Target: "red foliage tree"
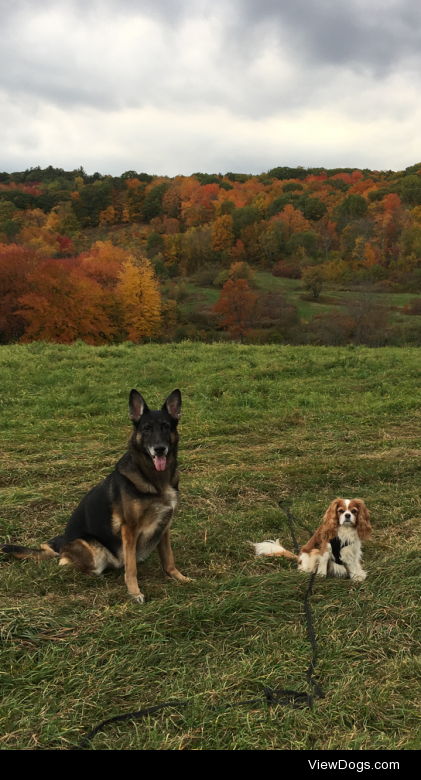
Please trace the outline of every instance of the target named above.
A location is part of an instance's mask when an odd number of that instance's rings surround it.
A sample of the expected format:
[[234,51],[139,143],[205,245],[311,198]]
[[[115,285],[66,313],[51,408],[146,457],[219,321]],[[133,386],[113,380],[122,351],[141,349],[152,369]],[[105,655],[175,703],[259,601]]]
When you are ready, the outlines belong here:
[[23,333],[25,328],[25,322],[22,316],[16,314],[20,307],[19,300],[28,290],[27,274],[34,269],[39,260],[36,251],[13,244],[0,244],[0,343],[6,343],[17,340]]
[[109,342],[114,334],[113,317],[113,300],[109,291],[105,290],[93,279],[86,276],[78,260],[48,260],[39,264],[32,274],[28,275],[29,291],[20,298],[21,309],[19,313],[27,322],[26,331],[21,340],[27,342],[38,340],[48,340],[61,343],[71,343],[79,338],[90,344],[96,345]]
[[244,279],[239,278],[235,280],[229,279],[223,286],[219,300],[212,308],[212,311],[220,317],[220,324],[225,330],[230,332],[233,338],[240,338],[241,342],[250,328],[252,313],[258,296],[250,290],[247,283]]

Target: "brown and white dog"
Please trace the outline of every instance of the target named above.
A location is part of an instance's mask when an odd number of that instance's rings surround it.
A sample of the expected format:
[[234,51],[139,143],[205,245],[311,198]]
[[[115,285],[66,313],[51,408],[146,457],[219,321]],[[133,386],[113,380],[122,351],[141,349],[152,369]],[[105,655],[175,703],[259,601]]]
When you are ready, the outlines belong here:
[[287,550],[280,545],[278,540],[253,544],[256,556],[282,556],[297,559],[299,571],[313,573],[317,568],[317,573],[323,576],[331,576],[341,578],[348,578],[358,581],[363,581],[366,577],[366,573],[362,568],[360,563],[362,554],[361,542],[371,537],[370,513],[361,499],[345,499],[337,498],[332,503],[324,515],[323,522],[309,541],[302,547],[298,556]]

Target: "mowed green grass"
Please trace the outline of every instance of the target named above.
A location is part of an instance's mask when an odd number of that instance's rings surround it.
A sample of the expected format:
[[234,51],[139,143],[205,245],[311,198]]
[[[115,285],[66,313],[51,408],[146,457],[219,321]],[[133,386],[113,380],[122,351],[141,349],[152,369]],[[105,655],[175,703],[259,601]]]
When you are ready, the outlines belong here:
[[[180,426],[181,502],[171,536],[177,567],[195,581],[182,585],[164,580],[156,552],[138,569],[140,586],[148,601],[142,606],[128,600],[122,571],[91,579],[55,562],[13,561],[1,555],[1,676],[0,745],[6,749],[69,749],[102,719],[168,700],[191,698],[192,706],[184,710],[166,710],[141,721],[112,724],[94,738],[92,749],[415,749],[420,747],[420,483],[421,445],[420,382],[421,352],[416,349],[329,348],[184,344],[91,348],[80,343],[71,347],[38,343],[0,348],[1,475],[1,540],[37,545],[61,530],[83,494],[111,470],[125,448],[129,432],[128,393],[135,386],[154,409],[178,386],[183,394],[183,414]],[[311,655],[302,603],[309,580],[285,560],[255,559],[248,542],[278,537],[291,550],[289,527],[276,502],[292,497],[294,513],[314,529],[335,496],[363,498],[372,513],[373,540],[364,544],[364,561],[369,573],[365,583],[317,579],[311,605],[319,651],[317,678],[326,695],[312,710],[260,706],[215,710],[208,708],[262,695],[264,686],[308,691],[306,672]],[[297,529],[301,544],[308,540],[305,530]]]

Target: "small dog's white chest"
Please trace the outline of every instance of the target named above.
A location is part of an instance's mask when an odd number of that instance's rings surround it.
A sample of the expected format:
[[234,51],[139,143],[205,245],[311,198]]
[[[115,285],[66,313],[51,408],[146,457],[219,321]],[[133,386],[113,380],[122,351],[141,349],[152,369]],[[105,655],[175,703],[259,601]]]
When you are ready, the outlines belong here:
[[342,527],[338,529],[338,537],[341,543],[340,552],[340,558],[344,566],[351,566],[359,561],[361,556],[361,543],[358,534],[354,528],[346,528]]
[[340,556],[342,561],[345,565],[349,565],[353,562],[358,561],[360,557],[361,553],[361,545],[359,540],[340,548]]

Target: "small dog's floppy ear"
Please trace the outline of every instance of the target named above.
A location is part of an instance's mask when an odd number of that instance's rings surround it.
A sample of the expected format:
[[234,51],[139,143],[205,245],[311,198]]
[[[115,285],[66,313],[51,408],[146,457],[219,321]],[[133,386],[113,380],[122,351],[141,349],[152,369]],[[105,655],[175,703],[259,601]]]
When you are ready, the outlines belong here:
[[144,413],[149,411],[148,407],[142,396],[141,396],[136,389],[132,389],[130,393],[129,400],[129,414],[130,418],[134,423],[138,422],[140,418]]
[[164,403],[162,408],[167,410],[171,417],[178,421],[181,416],[181,394],[179,389],[175,389],[168,397]]
[[337,516],[337,508],[343,499],[337,498],[331,504],[328,508],[324,516],[323,521],[321,532],[324,539],[328,541],[336,536],[337,532],[338,523]]
[[356,498],[355,502],[358,508],[357,533],[362,541],[369,539],[371,536],[372,528],[370,522],[370,515],[369,511],[362,500]]

